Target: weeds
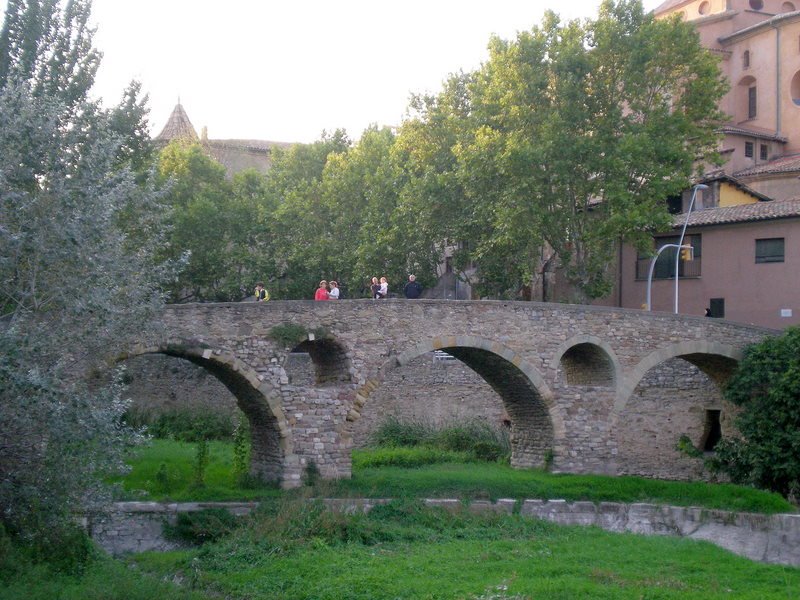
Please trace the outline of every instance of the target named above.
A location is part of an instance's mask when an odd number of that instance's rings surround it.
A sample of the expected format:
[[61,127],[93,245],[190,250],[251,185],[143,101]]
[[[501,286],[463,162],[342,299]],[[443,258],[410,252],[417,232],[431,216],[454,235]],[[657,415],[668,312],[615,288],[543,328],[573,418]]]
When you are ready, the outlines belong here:
[[473,419],[451,422],[440,425],[425,421],[401,420],[395,417],[390,417],[381,423],[369,439],[369,445],[374,448],[411,448],[422,447],[447,452],[466,453],[475,459],[493,462],[508,462],[510,458],[510,441],[507,429],[493,427],[484,421]]

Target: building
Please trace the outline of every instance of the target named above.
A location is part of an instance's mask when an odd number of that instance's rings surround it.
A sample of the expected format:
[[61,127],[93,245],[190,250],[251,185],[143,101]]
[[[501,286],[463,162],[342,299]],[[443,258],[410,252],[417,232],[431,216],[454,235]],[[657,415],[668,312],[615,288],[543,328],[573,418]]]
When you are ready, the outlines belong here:
[[[679,313],[701,315],[709,308],[712,316],[774,328],[800,324],[800,198],[770,201],[728,176],[718,176],[705,182],[709,189],[697,192],[696,209],[686,215],[690,194],[685,195],[682,214],[675,215],[673,231],[655,237],[655,247],[677,243],[685,223],[686,229],[683,245],[692,245],[692,256],[681,259],[672,248],[665,249],[653,266],[650,298],[653,310],[672,312],[674,308],[676,257],[679,275],[678,296]],[[652,259],[629,246],[623,246],[620,257],[621,271],[616,291],[618,306],[638,308],[646,303],[648,282]]]
[[203,128],[201,136],[197,134],[183,106],[178,102],[163,129],[154,139],[157,144],[165,145],[174,140],[196,141],[202,145],[210,156],[225,167],[228,177],[243,170],[251,168],[261,172],[268,171],[272,163],[272,151],[276,148],[289,148],[292,143],[257,140],[217,139],[208,139],[207,128]]
[[635,309],[646,305],[649,274],[652,265],[651,309],[672,312],[675,306],[675,266],[678,270],[678,307],[680,313],[711,316],[776,328],[800,324],[800,134],[800,14],[794,2],[778,0],[668,0],[655,9],[657,19],[678,14],[695,25],[704,46],[720,56],[720,68],[730,83],[730,88],[719,108],[731,118],[722,128],[721,152],[726,163],[700,182],[709,188],[698,191],[692,206],[693,188],[668,201],[675,217],[673,230],[654,237],[654,248],[677,243],[685,225],[684,245],[692,245],[692,255],[680,257],[675,248],[664,249],[656,262],[628,246],[621,248],[615,297],[602,302]]
[[658,19],[678,14],[695,25],[703,45],[720,57],[720,67],[730,84],[730,90],[723,99],[720,108],[732,118],[722,129],[723,137],[721,151],[726,160],[723,170],[754,190],[778,201],[798,196],[797,178],[800,173],[800,10],[800,3],[782,0],[667,0],[653,11]]

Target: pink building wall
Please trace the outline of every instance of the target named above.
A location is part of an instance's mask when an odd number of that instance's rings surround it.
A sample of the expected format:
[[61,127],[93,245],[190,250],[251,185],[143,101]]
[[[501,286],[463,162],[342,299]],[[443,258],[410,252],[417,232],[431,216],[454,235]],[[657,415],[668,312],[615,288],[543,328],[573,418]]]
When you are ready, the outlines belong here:
[[[679,312],[683,314],[703,315],[711,298],[725,298],[725,319],[779,329],[800,324],[800,219],[782,219],[780,220],[689,228],[686,234],[702,234],[701,276],[694,278],[680,278],[679,283]],[[636,279],[636,250],[626,245],[622,251],[621,295],[618,289],[612,299],[620,298],[624,308],[640,308],[646,299],[646,279]],[[784,238],[784,263],[755,263],[755,239]],[[674,279],[653,281],[651,292],[652,309],[656,311],[672,312],[674,299]],[[781,316],[781,310],[791,310],[792,317]]]

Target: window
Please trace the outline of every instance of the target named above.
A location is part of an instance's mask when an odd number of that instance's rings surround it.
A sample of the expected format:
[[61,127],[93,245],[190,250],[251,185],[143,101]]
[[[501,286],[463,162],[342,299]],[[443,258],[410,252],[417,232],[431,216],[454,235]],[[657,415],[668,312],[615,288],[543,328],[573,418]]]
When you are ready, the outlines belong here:
[[750,50],[745,50],[742,56],[743,69],[748,69],[750,66]]
[[752,158],[754,155],[754,143],[752,142],[745,142],[745,149],[744,151],[745,157]]
[[762,9],[764,5],[763,0],[750,0],[749,3],[751,8],[758,11]]
[[667,200],[668,213],[672,214],[680,214],[684,211],[682,206],[683,202],[682,195],[674,195],[676,196],[670,196]]
[[708,14],[710,6],[710,3],[707,1],[703,1],[700,5],[698,9],[698,11],[700,15],[704,15]]
[[784,262],[784,238],[771,238],[767,239],[756,239],[755,263],[765,263]]
[[[684,236],[684,245],[691,245],[693,249],[693,259],[688,261],[681,259],[678,262],[679,277],[699,277],[701,273],[701,260],[702,254],[701,235],[697,234],[689,235]],[[669,279],[675,277],[676,248],[667,248],[661,252],[653,269],[653,279]],[[649,272],[652,257],[644,253],[640,253],[637,258],[637,264],[636,275],[637,279],[647,279]],[[668,244],[677,244],[679,240],[678,235],[668,237],[659,237],[654,240],[656,250]]]
[[794,75],[791,81],[790,86],[790,91],[793,101],[795,105],[800,105],[800,71],[797,71]]
[[782,4],[781,11],[782,13],[793,12],[796,10],[794,4],[791,2],[785,2]]
[[768,160],[768,146],[765,144],[760,144],[760,148],[759,155],[760,160],[764,161]]
[[757,87],[748,87],[748,119],[752,119],[756,117],[757,113]]

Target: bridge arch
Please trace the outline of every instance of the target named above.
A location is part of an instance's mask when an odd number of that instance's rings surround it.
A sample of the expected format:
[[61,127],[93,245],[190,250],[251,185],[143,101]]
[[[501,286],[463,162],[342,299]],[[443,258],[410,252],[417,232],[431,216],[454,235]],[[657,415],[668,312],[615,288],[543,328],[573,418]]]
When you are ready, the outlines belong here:
[[615,353],[609,344],[596,336],[590,335],[579,335],[566,340],[556,351],[550,364],[550,368],[561,375],[562,382],[568,385],[594,386],[615,388],[621,378],[622,368]]
[[[313,365],[314,377],[313,383],[318,386],[331,385],[350,382],[352,378],[351,371],[351,364],[346,347],[338,340],[331,338],[305,340],[294,347],[289,354],[308,354]],[[285,368],[289,371],[288,365],[284,364]]]
[[704,477],[703,462],[679,450],[681,440],[688,441],[699,450],[712,451],[719,440],[735,431],[736,408],[723,399],[722,388],[736,366],[742,351],[731,346],[702,340],[674,344],[649,353],[629,373],[610,417],[610,433],[615,442],[619,474],[676,479],[694,479]]
[[511,422],[512,467],[541,467],[553,456],[556,440],[563,439],[565,430],[563,419],[556,408],[551,391],[538,369],[515,351],[499,343],[483,338],[472,336],[452,336],[448,337],[437,337],[421,343],[389,359],[379,369],[376,377],[365,382],[356,392],[354,408],[347,417],[346,430],[351,431],[353,422],[358,420],[369,397],[381,384],[391,371],[404,366],[422,355],[438,350],[445,352],[464,363],[484,379],[501,398]]
[[262,480],[280,482],[284,480],[284,467],[286,460],[294,452],[291,431],[282,409],[279,397],[266,382],[260,379],[257,372],[241,360],[226,351],[198,346],[178,340],[152,347],[139,347],[116,358],[117,362],[149,354],[160,354],[186,360],[205,369],[219,380],[234,396],[238,406],[249,421],[251,433],[251,453],[250,474]]
[[637,364],[631,372],[627,374],[619,390],[614,406],[614,414],[619,415],[625,408],[630,398],[637,386],[649,371],[656,366],[673,358],[681,358],[696,366],[719,385],[723,385],[730,376],[743,356],[743,350],[730,345],[699,340],[677,343],[649,354]]

